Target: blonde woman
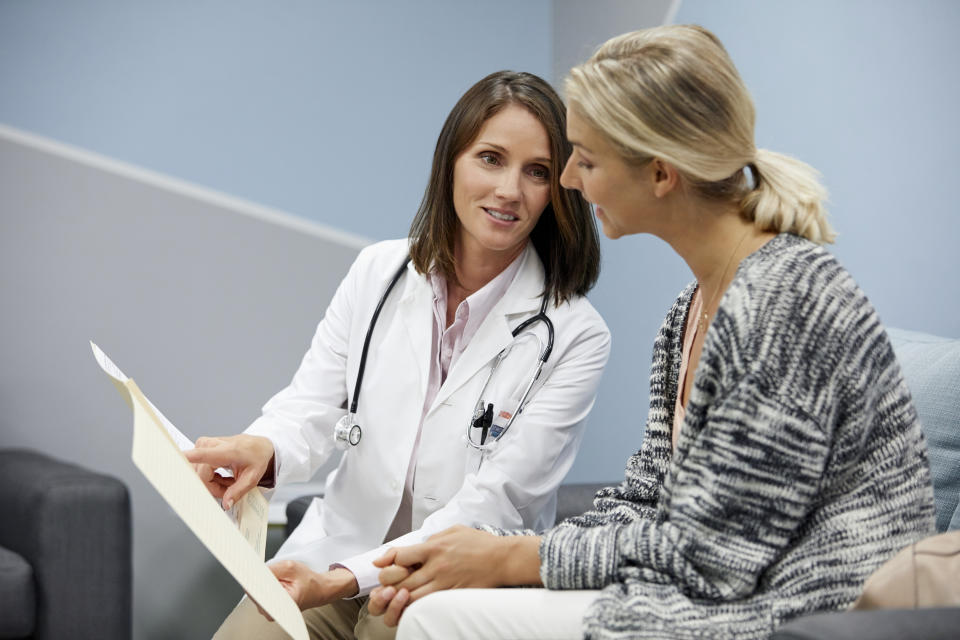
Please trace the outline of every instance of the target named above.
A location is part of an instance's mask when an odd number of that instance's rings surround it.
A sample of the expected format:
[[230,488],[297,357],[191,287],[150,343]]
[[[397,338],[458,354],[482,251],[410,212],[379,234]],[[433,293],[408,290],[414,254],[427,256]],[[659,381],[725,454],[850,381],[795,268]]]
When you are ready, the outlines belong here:
[[[754,147],[754,105],[729,57],[714,35],[696,26],[668,26],[615,37],[567,78],[568,136],[575,149],[560,180],[592,201],[607,237],[650,232],[667,242],[687,263],[696,279],[676,299],[654,343],[649,412],[642,449],[628,460],[624,482],[598,492],[592,510],[543,533],[450,529],[419,545],[392,550],[379,560],[381,587],[371,595],[370,610],[394,625],[402,613],[399,638],[765,638],[781,623],[806,613],[843,608],[855,600],[865,578],[898,549],[934,531],[933,502],[925,445],[913,404],[883,327],[865,295],[822,244],[835,238],[823,209],[824,192],[811,168],[796,160]],[[505,585],[546,586],[540,589],[443,589]]]

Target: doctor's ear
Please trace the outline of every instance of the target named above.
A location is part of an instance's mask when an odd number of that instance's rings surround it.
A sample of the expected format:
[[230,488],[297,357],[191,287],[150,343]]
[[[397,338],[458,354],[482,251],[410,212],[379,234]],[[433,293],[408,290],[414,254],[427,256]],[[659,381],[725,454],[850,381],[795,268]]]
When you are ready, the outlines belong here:
[[680,175],[678,170],[670,163],[655,157],[650,163],[650,175],[653,185],[653,192],[656,197],[660,198],[664,197],[676,189],[680,182]]

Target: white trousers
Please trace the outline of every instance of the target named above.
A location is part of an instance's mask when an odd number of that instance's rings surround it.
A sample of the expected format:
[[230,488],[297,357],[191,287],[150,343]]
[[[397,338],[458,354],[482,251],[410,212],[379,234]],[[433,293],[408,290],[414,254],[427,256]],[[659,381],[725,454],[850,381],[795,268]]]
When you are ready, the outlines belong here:
[[457,589],[433,593],[410,605],[402,615],[396,640],[582,640],[582,620],[587,608],[599,595],[600,591],[552,591],[541,588],[503,589]]

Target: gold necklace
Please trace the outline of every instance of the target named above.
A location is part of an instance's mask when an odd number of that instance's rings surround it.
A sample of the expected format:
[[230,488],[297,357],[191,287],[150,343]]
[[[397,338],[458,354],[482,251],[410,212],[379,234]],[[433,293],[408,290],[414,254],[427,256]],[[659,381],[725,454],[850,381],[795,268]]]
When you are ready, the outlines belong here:
[[729,257],[721,275],[717,290],[713,295],[709,303],[703,306],[698,322],[698,329],[701,334],[705,331],[709,321],[709,314],[707,310],[711,307],[714,301],[716,301],[717,297],[723,289],[722,285],[733,259],[741,246],[752,229],[751,226],[742,236]]

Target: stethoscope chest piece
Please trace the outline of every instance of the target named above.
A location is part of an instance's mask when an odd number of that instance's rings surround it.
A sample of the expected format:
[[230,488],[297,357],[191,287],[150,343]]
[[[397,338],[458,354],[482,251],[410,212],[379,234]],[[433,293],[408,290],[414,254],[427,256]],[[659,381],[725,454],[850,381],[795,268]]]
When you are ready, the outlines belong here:
[[335,443],[338,449],[345,450],[352,446],[357,446],[361,440],[362,434],[361,427],[357,424],[353,413],[348,413],[339,419],[334,429]]

